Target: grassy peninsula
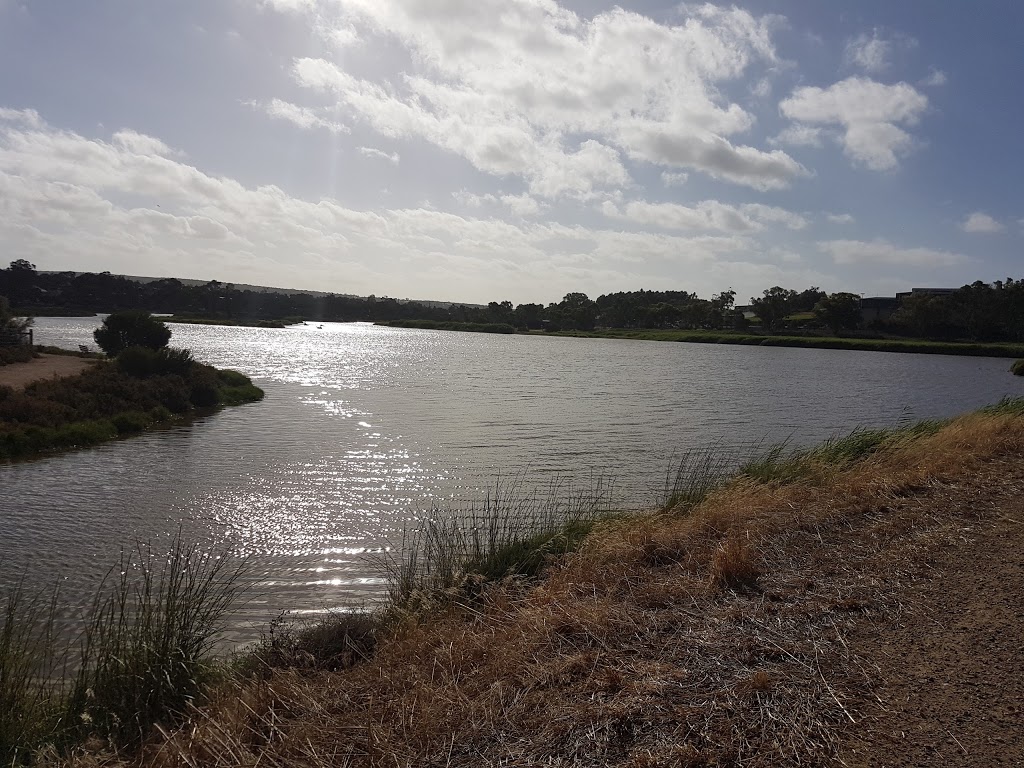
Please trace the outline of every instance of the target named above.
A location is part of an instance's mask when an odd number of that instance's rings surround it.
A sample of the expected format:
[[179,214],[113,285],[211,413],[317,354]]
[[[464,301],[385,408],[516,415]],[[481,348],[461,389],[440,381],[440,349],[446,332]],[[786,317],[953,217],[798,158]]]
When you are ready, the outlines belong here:
[[[0,751],[8,762],[54,744],[77,765],[220,766],[251,764],[328,766],[538,764],[636,766],[881,764],[891,762],[890,748],[915,756],[944,755],[953,765],[967,748],[982,762],[1022,746],[1015,715],[979,686],[987,673],[1020,688],[1007,666],[1015,660],[1020,612],[981,609],[969,626],[986,639],[963,654],[943,639],[962,614],[962,599],[1008,606],[1016,598],[999,585],[1022,574],[1011,553],[1023,543],[1018,495],[1024,481],[1024,400],[1012,400],[957,419],[890,430],[862,430],[806,451],[774,449],[752,458],[697,452],[684,460],[657,508],[643,514],[611,512],[596,494],[570,494],[550,503],[499,492],[469,514],[438,515],[424,527],[413,553],[390,563],[390,598],[372,614],[341,614],[309,627],[271,626],[259,648],[218,674],[202,649],[233,592],[231,578],[195,579],[202,593],[161,586],[135,593],[183,597],[126,607],[126,617],[145,616],[148,628],[175,627],[185,604],[207,618],[172,636],[111,632],[132,668],[88,665],[105,670],[92,699],[40,694],[21,677],[1,676]],[[10,603],[0,623],[0,666],[24,659],[45,620],[13,621],[33,602]],[[965,705],[984,708],[986,717],[969,725],[905,707],[907,685],[955,714]],[[190,661],[147,709],[135,706],[142,681],[165,680],[164,664]],[[917,735],[937,717],[955,730],[956,740],[887,742],[888,730]],[[975,564],[985,550],[994,557],[981,574]],[[907,656],[932,666],[905,670]],[[143,648],[168,648],[168,653],[147,656]]]
[[[24,459],[49,453],[94,445],[170,423],[193,413],[204,413],[221,406],[236,405],[261,400],[265,393],[238,371],[220,370],[195,360],[188,350],[166,347],[172,333],[162,322],[143,312],[112,313],[94,335],[97,342],[107,353],[107,359],[95,354],[65,352],[89,360],[88,367],[75,375],[31,380],[22,387],[0,385],[0,460]],[[31,365],[35,351],[28,347],[19,347],[25,358],[22,365]]]

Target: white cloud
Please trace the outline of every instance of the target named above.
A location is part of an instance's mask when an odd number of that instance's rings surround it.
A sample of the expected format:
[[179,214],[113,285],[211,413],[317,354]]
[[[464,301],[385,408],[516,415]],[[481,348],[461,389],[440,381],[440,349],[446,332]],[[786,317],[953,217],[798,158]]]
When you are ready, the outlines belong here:
[[780,224],[790,229],[798,230],[806,227],[807,221],[803,217],[783,209],[760,204],[730,205],[715,200],[701,201],[692,207],[673,203],[653,203],[642,201],[631,201],[622,209],[609,201],[605,201],[600,208],[607,217],[674,230],[698,230],[743,233],[758,231],[766,224]]
[[944,85],[947,83],[947,75],[942,71],[937,69],[933,69],[927,78],[921,81],[921,85],[928,87],[936,87]]
[[822,129],[798,123],[789,126],[774,137],[769,140],[771,144],[776,145],[783,144],[787,145],[820,147],[822,144]]
[[378,149],[370,147],[362,146],[358,147],[358,151],[365,156],[384,160],[398,166],[400,160],[400,155],[396,152],[390,154]]
[[1004,225],[986,213],[978,211],[974,212],[967,216],[960,226],[963,231],[969,233],[974,233],[989,234],[1002,232],[1005,228]]
[[631,183],[621,157],[702,173],[756,189],[782,188],[807,170],[781,150],[768,151],[734,142],[732,136],[750,130],[754,117],[724,97],[723,84],[745,77],[755,66],[777,61],[771,38],[772,19],[708,5],[687,8],[685,19],[674,27],[617,7],[586,20],[551,0],[482,0],[450,3],[349,0],[312,0],[308,3],[276,0],[275,7],[306,13],[311,25],[333,24],[354,30],[362,39],[380,39],[404,47],[411,63],[389,77],[359,78],[333,59],[296,58],[292,72],[300,85],[335,98],[339,108],[389,138],[421,138],[462,157],[484,173],[524,178],[532,195],[550,198],[566,195],[588,198]]
[[851,240],[822,241],[817,243],[819,250],[831,256],[836,264],[849,265],[879,265],[927,267],[952,266],[966,262],[968,257],[957,253],[926,248],[901,248],[884,240],[878,239],[870,242]]
[[689,180],[689,174],[681,172],[670,172],[666,171],[661,173],[661,180],[664,186],[682,186]]
[[524,217],[537,215],[541,211],[541,207],[537,200],[526,194],[521,195],[503,195],[500,199],[511,211],[515,215]]
[[42,124],[41,116],[35,110],[31,109],[20,110],[7,108],[0,108],[0,120],[18,123],[31,127],[40,127]]
[[829,213],[825,215],[829,222],[840,224],[851,224],[855,222],[855,218],[851,214],[845,213],[841,214]]
[[847,61],[853,65],[859,67],[872,74],[880,73],[889,67],[893,46],[892,42],[880,38],[876,29],[870,37],[863,33],[848,42],[845,53]]
[[131,130],[122,130],[113,134],[113,143],[133,153],[143,155],[151,154],[161,156],[166,156],[172,154],[172,150],[160,140]]
[[928,98],[906,83],[887,85],[860,77],[851,77],[824,89],[816,87],[801,87],[779,105],[782,115],[804,124],[839,125],[845,131],[839,138],[846,154],[854,160],[873,170],[888,170],[897,167],[900,157],[914,147],[913,137],[897,125],[915,126],[928,105]]
[[350,129],[343,125],[325,118],[319,115],[311,109],[275,98],[266,103],[250,102],[250,105],[274,118],[285,120],[305,129],[321,128],[336,133],[349,133]]

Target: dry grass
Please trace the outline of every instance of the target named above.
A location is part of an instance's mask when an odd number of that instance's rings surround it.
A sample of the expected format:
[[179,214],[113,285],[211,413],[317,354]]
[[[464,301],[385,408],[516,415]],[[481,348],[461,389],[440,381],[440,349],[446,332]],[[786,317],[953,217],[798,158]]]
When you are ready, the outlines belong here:
[[842,728],[857,718],[855,703],[874,683],[849,652],[844,637],[858,623],[899,610],[902,586],[918,576],[930,550],[949,539],[966,516],[984,516],[996,502],[978,503],[979,495],[1024,478],[1024,419],[1010,407],[957,420],[937,432],[878,448],[838,470],[822,461],[812,479],[764,482],[744,477],[713,491],[681,515],[668,508],[649,516],[598,523],[579,551],[565,556],[534,587],[487,585],[470,606],[453,605],[427,622],[410,613],[378,640],[373,659],[340,671],[273,669],[261,678],[224,691],[184,727],[149,745],[139,762],[152,766],[574,766],[819,765],[834,756]]

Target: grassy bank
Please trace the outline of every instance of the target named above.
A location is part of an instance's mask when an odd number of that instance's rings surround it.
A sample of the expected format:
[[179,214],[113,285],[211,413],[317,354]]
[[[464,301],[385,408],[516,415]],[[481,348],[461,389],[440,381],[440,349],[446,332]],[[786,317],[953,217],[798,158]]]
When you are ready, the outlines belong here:
[[80,375],[30,383],[22,391],[0,385],[0,460],[24,459],[59,451],[94,445],[172,422],[194,412],[201,412],[221,406],[236,405],[261,400],[264,393],[245,376],[235,371],[217,369],[194,361],[189,353],[181,350],[163,350],[158,353],[136,348],[127,351],[113,361],[99,360]]
[[[154,766],[303,765],[384,766],[522,764],[656,766],[825,764],[835,756],[843,730],[855,719],[872,686],[847,649],[847,637],[866,618],[876,622],[900,610],[900,588],[928,568],[929,552],[961,538],[969,521],[1000,513],[998,503],[978,500],[1005,481],[1012,489],[1024,482],[1024,399],[1010,400],[962,418],[890,429],[864,429],[801,451],[779,446],[749,456],[702,450],[686,456],[666,484],[659,507],[643,514],[615,512],[604,488],[553,488],[551,494],[528,494],[514,484],[499,487],[476,507],[434,512],[407,541],[406,554],[386,562],[392,592],[376,613],[335,615],[324,622],[298,627],[276,624],[235,675],[206,690],[202,708],[187,711],[187,724],[151,733],[145,753],[123,752],[124,761]],[[96,748],[79,759],[92,766]]]
[[1017,358],[1024,357],[1024,345],[1007,343],[944,342],[906,339],[881,339],[844,337],[765,335],[734,332],[606,329],[591,332],[567,331],[538,334],[590,338],[607,338],[660,341],[826,349],[977,356]]
[[397,321],[381,322],[375,324],[388,327],[467,332],[506,334],[513,334],[517,331],[512,325],[503,323],[480,323],[424,320],[395,320]]

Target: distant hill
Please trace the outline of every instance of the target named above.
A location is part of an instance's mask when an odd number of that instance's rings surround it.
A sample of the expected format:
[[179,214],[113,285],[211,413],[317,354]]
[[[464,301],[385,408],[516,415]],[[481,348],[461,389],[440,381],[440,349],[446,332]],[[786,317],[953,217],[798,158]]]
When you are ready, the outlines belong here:
[[[344,294],[302,289],[294,289],[236,283],[228,281],[219,281],[225,285],[232,285],[236,290],[263,293],[278,293],[288,295],[299,295],[322,296],[334,295],[362,299],[367,297],[350,294]],[[194,279],[125,275],[117,275],[126,279],[142,283],[148,283],[166,279],[175,279],[184,285],[191,286],[201,286],[207,284],[211,281]],[[395,300],[401,303],[418,303],[425,306],[445,308],[457,305],[478,308],[482,308],[487,305],[458,302],[449,302],[403,298]],[[45,274],[56,274],[64,271],[54,270],[39,270]],[[83,272],[75,272],[74,275],[87,274]]]

